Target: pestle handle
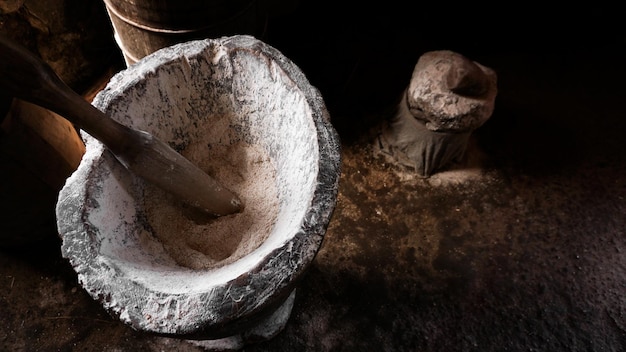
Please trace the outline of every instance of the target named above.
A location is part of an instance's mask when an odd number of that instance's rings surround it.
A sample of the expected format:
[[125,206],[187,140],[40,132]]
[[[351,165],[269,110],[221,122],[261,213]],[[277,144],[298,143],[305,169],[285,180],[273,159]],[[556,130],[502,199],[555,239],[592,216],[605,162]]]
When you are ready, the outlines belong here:
[[145,131],[134,130],[113,120],[88,102],[66,85],[46,63],[23,47],[0,35],[0,87],[5,93],[48,109],[62,116],[104,144],[126,168],[137,175],[176,196],[181,200],[208,213],[218,216],[230,214],[241,211],[242,206],[239,198],[166,144]]

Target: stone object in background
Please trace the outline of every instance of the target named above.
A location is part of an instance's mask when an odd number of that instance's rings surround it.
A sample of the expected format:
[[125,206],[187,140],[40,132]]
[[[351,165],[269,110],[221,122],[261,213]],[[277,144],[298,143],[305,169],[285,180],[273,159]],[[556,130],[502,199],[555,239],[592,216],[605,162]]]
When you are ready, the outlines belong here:
[[378,151],[395,162],[410,167],[423,177],[427,177],[463,159],[471,133],[489,119],[494,109],[497,92],[497,76],[494,70],[469,59],[458,53],[447,50],[427,52],[420,57],[414,69],[411,80],[400,101],[393,116],[384,124],[377,143]]

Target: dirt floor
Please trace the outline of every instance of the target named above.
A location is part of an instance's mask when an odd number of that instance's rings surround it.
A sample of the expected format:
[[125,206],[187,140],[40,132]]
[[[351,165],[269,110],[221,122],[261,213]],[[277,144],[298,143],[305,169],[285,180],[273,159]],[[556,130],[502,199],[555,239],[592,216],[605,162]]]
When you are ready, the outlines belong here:
[[[298,288],[293,310],[285,329],[272,340],[244,347],[244,351],[595,351],[617,352],[626,350],[626,124],[623,102],[626,92],[625,42],[621,39],[618,50],[610,51],[573,46],[575,50],[499,51],[480,48],[463,53],[498,71],[499,92],[493,117],[473,134],[465,162],[424,179],[374,153],[374,137],[385,110],[406,84],[420,49],[389,49],[400,58],[394,67],[392,58],[374,50],[356,60],[332,60],[334,43],[326,43],[326,55],[306,60],[311,45],[286,47],[287,36],[274,35],[272,43],[299,64],[327,99],[328,106],[343,141],[342,172],[338,202],[320,252]],[[37,246],[1,249],[0,254],[0,351],[203,351],[187,341],[136,332],[111,317],[78,284],[75,273],[61,255],[54,230]],[[315,67],[333,61],[323,74]]]

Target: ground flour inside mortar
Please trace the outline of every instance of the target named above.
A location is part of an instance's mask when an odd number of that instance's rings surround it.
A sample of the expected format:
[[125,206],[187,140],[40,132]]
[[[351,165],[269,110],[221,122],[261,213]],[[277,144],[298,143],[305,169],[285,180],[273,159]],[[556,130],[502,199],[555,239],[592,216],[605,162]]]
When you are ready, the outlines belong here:
[[275,180],[275,169],[270,159],[262,148],[242,142],[227,146],[213,145],[207,146],[203,143],[188,146],[181,154],[186,157],[222,184],[240,197],[244,205],[243,212],[214,218],[176,200],[170,195],[151,185],[146,185],[144,196],[145,213],[154,235],[163,245],[165,250],[179,265],[194,269],[210,269],[231,263],[257,248],[268,236],[276,220],[279,205]]

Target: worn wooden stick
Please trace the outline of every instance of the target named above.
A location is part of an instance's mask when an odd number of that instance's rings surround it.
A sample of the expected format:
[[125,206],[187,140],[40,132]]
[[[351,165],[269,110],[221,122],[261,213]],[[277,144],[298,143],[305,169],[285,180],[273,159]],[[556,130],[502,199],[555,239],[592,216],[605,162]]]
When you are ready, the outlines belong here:
[[64,117],[104,144],[127,169],[146,180],[171,193],[183,201],[208,213],[219,216],[240,212],[243,205],[238,197],[166,144],[147,132],[132,129],[115,121],[89,103],[64,83],[46,63],[23,47],[0,35],[0,87],[5,93],[48,109]]

